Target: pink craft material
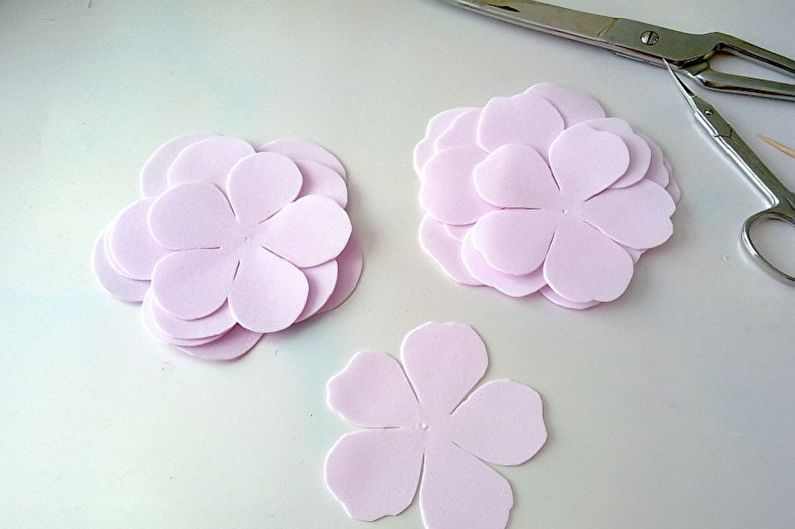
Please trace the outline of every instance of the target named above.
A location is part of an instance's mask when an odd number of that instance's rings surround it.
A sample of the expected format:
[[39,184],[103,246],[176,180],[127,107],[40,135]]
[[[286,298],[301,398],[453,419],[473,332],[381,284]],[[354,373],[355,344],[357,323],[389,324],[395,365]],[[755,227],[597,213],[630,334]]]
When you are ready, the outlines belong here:
[[583,309],[619,298],[629,286],[637,259],[647,250],[664,244],[673,234],[671,219],[681,193],[659,146],[618,118],[608,118],[598,101],[585,94],[545,82],[513,97],[495,97],[482,108],[462,108],[445,111],[430,120],[425,137],[414,150],[414,164],[421,181],[420,202],[426,215],[420,226],[420,245],[449,277],[460,284],[489,286],[511,297],[525,297],[539,292],[552,302],[568,308]]

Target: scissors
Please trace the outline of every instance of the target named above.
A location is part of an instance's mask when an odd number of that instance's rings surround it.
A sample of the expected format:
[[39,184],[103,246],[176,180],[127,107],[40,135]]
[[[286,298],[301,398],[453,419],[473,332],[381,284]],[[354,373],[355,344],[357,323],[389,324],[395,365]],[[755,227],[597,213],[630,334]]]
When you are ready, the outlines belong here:
[[560,7],[531,0],[502,1],[498,0],[442,0],[448,3],[469,9],[481,14],[535,30],[594,45],[624,56],[662,67],[667,63],[683,72],[707,88],[720,91],[795,101],[795,84],[781,82],[720,72],[712,69],[709,61],[716,53],[723,52],[760,63],[784,74],[795,77],[795,61],[730,35],[721,33],[689,34],[633,20],[603,16]]
[[752,227],[758,223],[771,220],[783,222],[795,227],[795,195],[772,173],[713,106],[694,94],[666,62],[665,64],[699,124],[712,138],[734,161],[756,185],[769,201],[770,207],[749,217],[742,226],[741,239],[744,247],[756,263],[778,279],[791,285],[795,285],[795,277],[779,269],[765,258],[754,243],[751,234]]

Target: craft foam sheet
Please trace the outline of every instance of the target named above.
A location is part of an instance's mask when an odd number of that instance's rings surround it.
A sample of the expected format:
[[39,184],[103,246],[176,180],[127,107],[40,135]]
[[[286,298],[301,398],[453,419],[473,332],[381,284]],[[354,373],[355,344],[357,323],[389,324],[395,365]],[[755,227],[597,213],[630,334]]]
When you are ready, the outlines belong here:
[[426,214],[420,225],[420,244],[447,276],[460,284],[491,287],[511,297],[523,297],[538,293],[562,307],[584,309],[617,299],[626,291],[634,272],[634,265],[644,252],[661,245],[674,233],[671,218],[681,193],[659,146],[621,119],[607,117],[601,105],[588,95],[545,82],[513,97],[495,97],[482,108],[459,108],[446,111],[430,119],[424,139],[415,147],[414,164],[421,181],[420,202]]
[[96,277],[105,290],[122,301],[142,303],[143,323],[155,338],[203,359],[233,360],[251,349],[263,335],[284,330],[296,323],[339,306],[353,292],[362,271],[362,252],[353,235],[347,211],[347,177],[341,162],[324,148],[304,140],[280,139],[256,149],[242,139],[208,134],[191,134],[172,139],[157,150],[144,165],[139,179],[142,197],[120,212],[104,230],[94,246],[92,262]]
[[535,456],[547,439],[540,396],[531,388],[510,380],[494,380],[475,388],[487,371],[488,359],[484,343],[475,331],[466,324],[429,322],[411,331],[403,341],[400,361],[385,353],[363,352],[356,354],[345,369],[328,382],[328,405],[344,419],[364,429],[344,435],[331,449],[325,462],[325,477],[328,488],[350,516],[358,520],[371,521],[403,512],[417,496],[426,529],[501,529],[506,527],[514,501],[510,484],[491,465],[520,465]]

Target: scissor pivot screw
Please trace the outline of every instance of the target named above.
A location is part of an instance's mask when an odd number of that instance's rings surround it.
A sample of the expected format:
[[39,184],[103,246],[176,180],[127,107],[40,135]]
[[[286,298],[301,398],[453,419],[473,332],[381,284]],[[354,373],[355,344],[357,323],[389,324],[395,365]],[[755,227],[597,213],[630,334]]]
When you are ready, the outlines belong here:
[[648,46],[653,46],[659,43],[660,39],[659,34],[654,31],[649,30],[642,33],[640,39],[642,43]]

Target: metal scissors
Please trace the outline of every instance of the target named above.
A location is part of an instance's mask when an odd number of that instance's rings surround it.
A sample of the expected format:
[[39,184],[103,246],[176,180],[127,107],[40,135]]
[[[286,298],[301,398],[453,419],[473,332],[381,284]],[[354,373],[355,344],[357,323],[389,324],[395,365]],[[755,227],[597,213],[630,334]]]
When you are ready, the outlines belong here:
[[759,222],[773,220],[783,222],[795,227],[795,193],[791,192],[765,165],[714,107],[693,93],[667,63],[665,63],[677,86],[693,113],[697,121],[720,147],[724,150],[755,184],[771,204],[769,208],[753,215],[746,220],[742,228],[741,239],[744,247],[756,263],[778,279],[795,286],[795,276],[781,270],[767,260],[754,243],[751,234],[752,227]]
[[528,28],[601,47],[622,55],[661,67],[667,62],[673,67],[682,71],[706,87],[715,90],[795,101],[795,84],[781,82],[720,72],[712,69],[709,60],[717,53],[724,52],[762,64],[787,75],[795,77],[795,61],[727,34],[720,33],[694,34],[681,32],[633,20],[603,16],[560,7],[531,0],[442,0],[448,3],[463,7],[488,16]]

